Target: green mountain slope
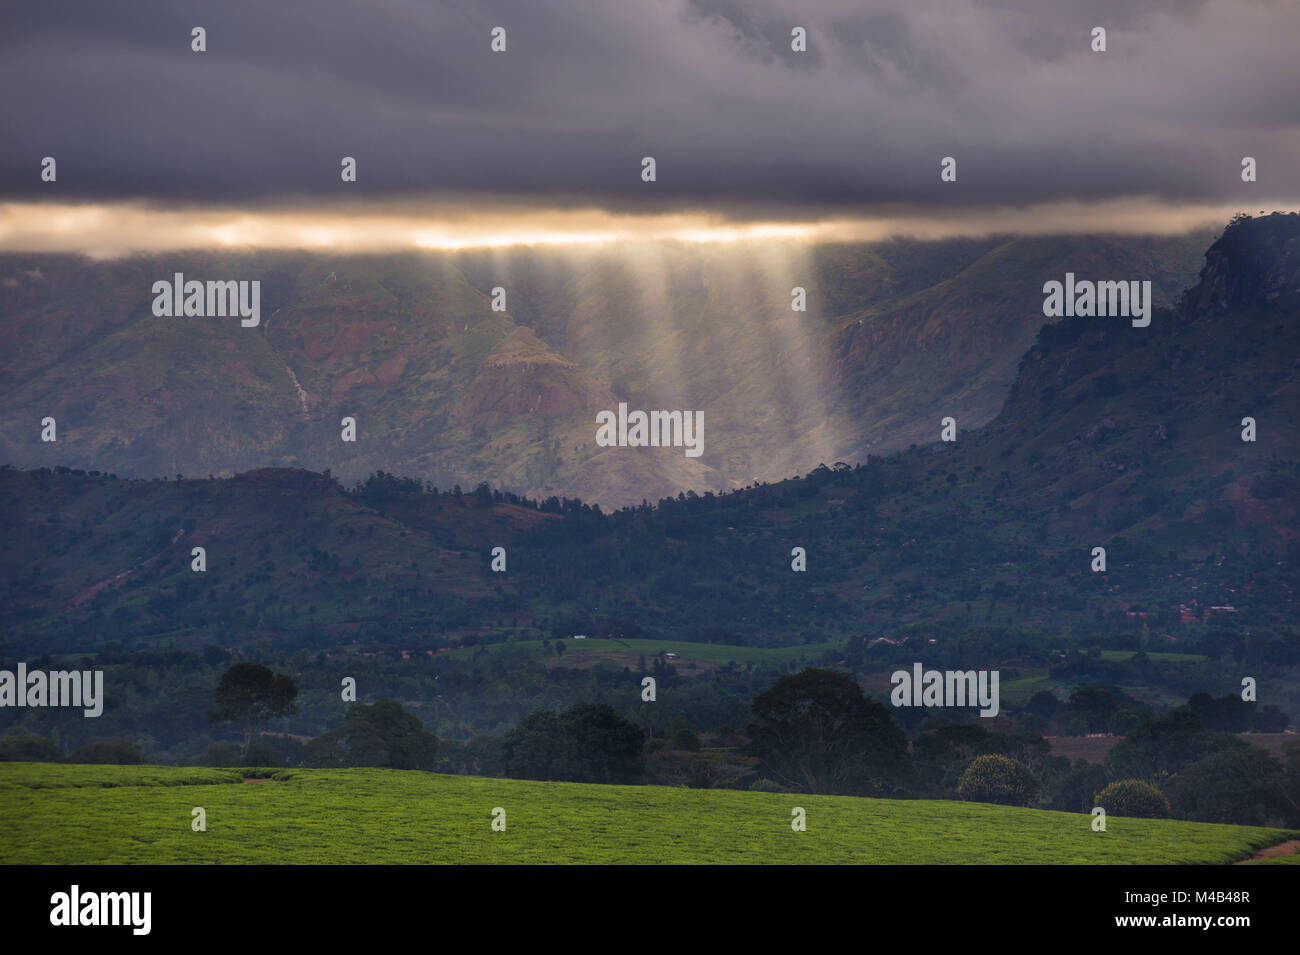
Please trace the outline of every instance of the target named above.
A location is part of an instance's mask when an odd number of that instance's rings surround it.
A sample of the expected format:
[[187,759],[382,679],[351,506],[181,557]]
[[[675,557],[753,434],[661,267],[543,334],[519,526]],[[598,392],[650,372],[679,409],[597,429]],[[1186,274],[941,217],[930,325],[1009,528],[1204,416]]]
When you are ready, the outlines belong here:
[[[1300,439],[1294,419],[1300,337],[1293,265],[1300,215],[1237,222],[1211,249],[1202,281],[1175,310],[1159,311],[1144,330],[1123,319],[1079,318],[1042,329],[999,416],[982,429],[960,430],[957,440],[720,496],[687,494],[609,515],[572,501],[530,502],[489,492],[454,494],[384,477],[349,495],[332,479],[292,469],[258,470],[230,480],[128,481],[103,474],[1,471],[5,621],[13,647],[74,650],[117,640],[130,644],[245,645],[259,640],[312,648],[359,640],[433,648],[459,645],[472,630],[532,637],[574,633],[776,646],[925,629],[941,653],[949,633],[983,627],[995,641],[1095,633],[1136,633],[1154,648],[1237,654],[1261,664],[1299,662],[1295,629]],[[502,339],[501,358],[544,355],[540,341],[521,332]],[[1282,291],[1258,300],[1259,282],[1238,283],[1243,269]],[[209,550],[205,574],[189,569],[193,546]],[[508,571],[491,571],[493,547],[507,548]],[[1255,417],[1259,440],[1243,443],[1241,419]],[[1214,309],[1199,305],[1214,287],[1229,290]],[[807,572],[791,570],[794,547],[806,549]],[[1106,549],[1106,571],[1091,570],[1096,547]]]
[[[1150,278],[1164,299],[1191,283],[1205,236],[1156,239],[1089,237],[803,246],[776,243],[704,245],[658,243],[576,252],[521,249],[453,255],[323,256],[277,253],[183,253],[98,262],[59,256],[0,255],[0,460],[23,468],[60,464],[136,477],[230,475],[266,465],[328,469],[350,482],[378,470],[469,487],[481,481],[532,496],[560,495],[621,507],[679,492],[730,489],[933,439],[938,418],[951,413],[970,428],[994,416],[1015,376],[1015,363],[1042,324],[1041,283],[1068,270]],[[636,409],[701,410],[706,423],[703,457],[687,458],[680,449],[606,449],[595,444],[595,414],[621,401]],[[179,271],[188,278],[261,281],[261,324],[244,329],[235,318],[158,318],[151,314],[152,284]],[[58,443],[40,441],[40,422],[49,415],[58,421]],[[794,286],[807,289],[808,311],[790,310]],[[357,442],[339,439],[344,416],[357,420]],[[506,289],[506,310],[492,310],[492,289]]]

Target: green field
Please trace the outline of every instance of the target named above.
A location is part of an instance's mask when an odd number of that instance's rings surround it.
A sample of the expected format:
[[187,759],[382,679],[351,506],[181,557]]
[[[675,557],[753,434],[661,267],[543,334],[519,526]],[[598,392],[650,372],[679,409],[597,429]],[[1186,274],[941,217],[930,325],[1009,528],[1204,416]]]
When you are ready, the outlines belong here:
[[[0,763],[0,863],[946,863],[1229,863],[1298,834],[1278,830],[1111,816],[1106,833],[1092,832],[1089,816],[946,801],[907,801],[729,791],[535,782],[373,769],[276,771],[274,779],[245,784],[240,771],[191,768]],[[791,831],[791,809],[806,809],[807,832]],[[191,831],[192,810],[206,809],[207,832]],[[494,833],[490,819],[495,806],[506,812],[506,830]]]
[[1019,679],[1002,681],[999,688],[1001,700],[1017,706],[1026,704],[1035,694],[1041,691],[1053,692],[1060,682],[1049,677],[1046,671],[1032,668],[1021,668],[1022,675]]
[[[1205,662],[1210,659],[1207,655],[1162,651],[1149,651],[1145,654],[1150,660],[1162,662]],[[1119,662],[1126,661],[1136,655],[1136,651],[1118,650],[1101,650],[1100,655],[1103,660]]]

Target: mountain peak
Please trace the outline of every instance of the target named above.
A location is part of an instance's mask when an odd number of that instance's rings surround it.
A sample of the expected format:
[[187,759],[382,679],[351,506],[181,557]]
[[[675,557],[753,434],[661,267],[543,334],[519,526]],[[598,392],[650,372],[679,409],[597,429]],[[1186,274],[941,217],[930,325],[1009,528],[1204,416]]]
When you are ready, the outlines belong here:
[[1185,314],[1216,314],[1232,309],[1278,308],[1300,304],[1300,213],[1274,213],[1255,217],[1243,214],[1234,218],[1206,252],[1206,263],[1200,274],[1200,282],[1184,294],[1179,309]]

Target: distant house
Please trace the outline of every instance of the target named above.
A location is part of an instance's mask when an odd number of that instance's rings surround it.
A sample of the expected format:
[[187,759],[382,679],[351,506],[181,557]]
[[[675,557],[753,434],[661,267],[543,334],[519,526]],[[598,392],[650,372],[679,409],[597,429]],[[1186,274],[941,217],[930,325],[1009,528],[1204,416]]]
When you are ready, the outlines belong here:
[[583,639],[587,639],[587,635],[572,635],[572,639],[578,640]]
[[677,654],[674,652],[664,652],[664,657],[669,660],[677,659]]

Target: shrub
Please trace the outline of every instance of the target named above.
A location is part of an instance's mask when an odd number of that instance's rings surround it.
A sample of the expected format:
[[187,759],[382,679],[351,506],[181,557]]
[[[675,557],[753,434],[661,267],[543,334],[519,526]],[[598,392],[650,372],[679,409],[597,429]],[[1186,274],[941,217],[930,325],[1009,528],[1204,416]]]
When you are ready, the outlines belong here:
[[112,738],[103,740],[92,741],[82,746],[70,757],[69,762],[87,764],[110,764],[125,765],[140,764],[144,762],[143,755],[132,740],[124,738]]
[[43,762],[57,762],[62,760],[63,754],[57,745],[50,740],[42,737],[19,735],[15,735],[0,739],[0,761]]
[[1019,806],[1027,806],[1039,789],[1037,781],[1027,767],[1008,756],[997,754],[985,754],[974,758],[963,774],[957,788],[957,795],[964,800]]
[[250,743],[246,754],[235,764],[241,767],[261,767],[274,765],[278,762],[273,744],[269,739],[259,738]]
[[1125,779],[1109,783],[1095,798],[1095,805],[1103,808],[1110,815],[1150,818],[1167,818],[1171,813],[1171,807],[1168,799],[1160,790],[1150,783],[1136,779]]
[[223,742],[217,742],[206,747],[200,759],[200,765],[225,768],[238,766],[242,755],[238,746]]

